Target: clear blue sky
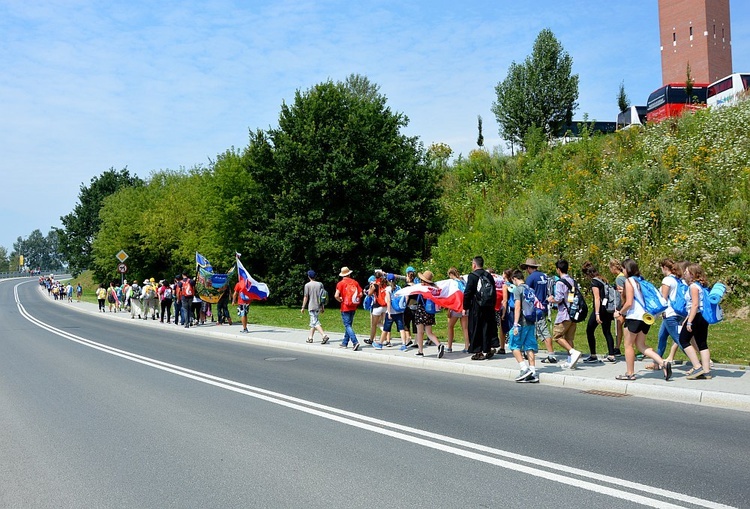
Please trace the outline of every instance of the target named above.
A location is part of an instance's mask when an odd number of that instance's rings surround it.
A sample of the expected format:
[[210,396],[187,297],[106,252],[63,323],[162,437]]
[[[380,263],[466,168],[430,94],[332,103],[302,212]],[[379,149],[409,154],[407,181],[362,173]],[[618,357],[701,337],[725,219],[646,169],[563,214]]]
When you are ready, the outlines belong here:
[[[153,170],[186,168],[205,163],[230,147],[245,148],[249,129],[275,127],[281,101],[293,102],[295,89],[307,89],[328,79],[342,80],[352,73],[365,74],[388,97],[391,108],[406,114],[411,122],[405,133],[418,136],[426,145],[442,141],[464,155],[476,146],[477,115],[483,116],[486,147],[504,147],[491,109],[495,85],[506,76],[509,63],[525,59],[539,30],[550,27],[572,57],[580,79],[578,119],[615,120],[617,90],[622,80],[632,104],[644,104],[649,93],[661,84],[657,0],[635,0],[627,2],[478,0],[474,2],[316,1],[193,1],[3,0],[0,4],[0,172],[6,191],[1,201],[0,244],[10,250],[15,239],[39,228],[45,235],[76,204],[80,186],[113,166],[147,178]],[[734,71],[750,71],[750,1],[731,0]]]

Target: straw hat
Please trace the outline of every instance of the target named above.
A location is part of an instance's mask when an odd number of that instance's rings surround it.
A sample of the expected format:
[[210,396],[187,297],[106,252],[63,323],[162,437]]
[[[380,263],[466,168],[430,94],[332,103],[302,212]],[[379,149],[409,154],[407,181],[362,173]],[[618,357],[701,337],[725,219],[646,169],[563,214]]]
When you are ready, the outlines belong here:
[[423,273],[418,273],[418,278],[419,276],[420,281],[427,283],[432,284],[434,276],[432,272],[428,270]]
[[339,275],[340,277],[344,277],[350,275],[352,272],[348,267],[344,266],[341,270]]
[[527,258],[525,262],[519,266],[523,270],[524,270],[529,267],[538,268],[540,265],[532,258]]

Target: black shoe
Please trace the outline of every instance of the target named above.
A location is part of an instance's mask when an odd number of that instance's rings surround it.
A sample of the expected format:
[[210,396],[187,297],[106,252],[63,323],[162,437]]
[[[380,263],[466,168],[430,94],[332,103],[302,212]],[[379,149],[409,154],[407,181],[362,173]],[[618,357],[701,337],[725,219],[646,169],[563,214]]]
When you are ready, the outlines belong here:
[[547,364],[555,364],[558,362],[556,358],[548,355],[548,356],[541,360],[543,361],[540,362]]
[[503,348],[501,348],[496,351],[496,353],[499,355],[506,355],[506,350]]
[[615,348],[617,349],[614,349],[613,354],[615,356],[621,356],[622,354],[620,349],[619,348]]

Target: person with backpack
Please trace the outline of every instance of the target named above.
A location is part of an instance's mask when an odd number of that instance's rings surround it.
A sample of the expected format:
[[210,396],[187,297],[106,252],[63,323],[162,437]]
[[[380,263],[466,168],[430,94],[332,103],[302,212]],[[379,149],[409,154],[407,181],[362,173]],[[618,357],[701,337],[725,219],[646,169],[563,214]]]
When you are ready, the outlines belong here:
[[307,307],[309,318],[309,325],[310,331],[306,343],[313,343],[316,329],[322,337],[321,344],[327,344],[329,340],[329,336],[325,334],[319,319],[319,315],[325,312],[325,303],[322,302],[321,296],[325,290],[322,282],[316,281],[316,274],[314,270],[307,270],[308,282],[304,285],[303,292],[303,301],[300,313],[303,313]]
[[393,324],[395,323],[403,345],[407,344],[407,339],[403,318],[407,300],[406,296],[396,296],[395,293],[400,289],[396,284],[396,275],[390,273],[386,275],[387,284],[386,289],[386,309],[385,320],[382,333],[379,342],[376,342],[372,345],[377,349],[382,349],[384,346],[391,347],[391,332]]
[[[525,284],[534,290],[538,300],[543,304],[545,314],[549,316],[548,287],[549,277],[543,272],[538,270],[540,265],[532,258],[527,258],[525,262],[520,265],[520,269],[528,274],[526,278]],[[554,352],[554,348],[548,325],[546,319],[535,323],[537,341],[543,341],[547,350],[547,356],[542,359],[542,363],[548,363],[553,364],[557,362]]]
[[553,328],[553,340],[565,349],[568,354],[568,361],[563,364],[563,368],[574,369],[581,356],[581,352],[573,348],[577,322],[573,320],[574,307],[585,303],[576,282],[568,274],[569,265],[567,260],[559,259],[555,265],[559,280],[556,282],[554,294],[548,297],[548,302],[557,305],[558,311]]
[[[697,263],[691,263],[686,268],[683,275],[689,286],[689,290],[685,296],[687,306],[689,310],[688,315],[683,322],[679,337],[680,344],[693,366],[692,372],[685,378],[691,380],[703,380],[712,378],[710,373],[711,365],[710,352],[707,345],[707,340],[709,324],[704,316],[705,308],[711,304],[706,301],[704,289],[708,287],[707,277],[702,267]],[[690,343],[694,338],[700,358],[696,352],[696,348]]]
[[155,320],[155,315],[157,311],[156,306],[157,305],[156,288],[154,284],[151,280],[147,279],[143,281],[142,293],[143,311],[143,319],[147,321],[149,313],[151,313],[152,320]]
[[[435,314],[439,310],[432,301],[426,299],[420,295],[418,298],[418,305],[414,315],[414,320],[417,326],[417,356],[423,356],[424,336],[427,335],[428,339],[438,347],[438,359],[444,356],[445,347],[433,332],[432,328],[435,324]],[[423,273],[418,273],[421,286],[435,287],[433,273],[428,270]]]
[[342,320],[345,331],[340,347],[347,348],[350,340],[353,346],[353,351],[359,351],[360,345],[352,326],[355,314],[363,294],[362,289],[358,282],[351,277],[352,271],[346,266],[341,269],[339,275],[342,279],[337,283],[334,298],[341,303],[340,307]]
[[[464,353],[468,352],[469,337],[468,334],[468,318],[464,313],[451,310],[448,310],[449,316],[447,330],[447,352],[451,353],[455,335],[455,326],[459,321],[464,341]],[[451,267],[448,272],[448,277],[456,281],[460,290],[465,292],[465,281],[461,276],[457,268],[455,267]]]
[[498,355],[505,355],[506,353],[505,347],[507,343],[507,331],[503,325],[503,317],[502,310],[504,303],[504,291],[505,281],[502,274],[498,274],[495,269],[487,268],[488,272],[492,275],[495,284],[496,300],[494,308],[495,314],[495,322],[497,329],[497,345],[493,344],[493,348],[497,347],[495,353]]
[[164,323],[166,315],[166,323],[171,323],[171,314],[173,299],[173,288],[162,279],[159,283],[159,288],[158,292],[160,301],[160,322]]
[[136,280],[132,285],[129,286],[126,296],[127,299],[130,303],[130,309],[131,319],[135,319],[136,314],[138,315],[138,319],[141,319],[141,289]]
[[624,338],[626,365],[626,373],[616,377],[617,380],[632,381],[636,379],[635,373],[636,347],[646,357],[652,358],[663,371],[665,380],[669,380],[672,376],[672,370],[671,363],[665,362],[661,356],[646,344],[645,338],[651,326],[644,319],[647,314],[645,307],[643,293],[640,282],[642,280],[638,265],[633,259],[625,259],[622,263],[623,269],[627,279],[625,286],[623,306],[614,313],[615,318],[623,322],[625,334]]
[[118,305],[117,304],[117,295],[115,287],[113,282],[111,282],[107,291],[107,301],[109,305],[109,312],[117,312]]
[[674,342],[665,361],[672,362],[679,346],[679,329],[688,312],[685,296],[688,290],[688,285],[682,280],[682,270],[678,264],[669,258],[665,258],[659,263],[664,276],[661,285],[660,291],[669,304],[663,315],[658,335],[657,353],[663,357],[666,350],[668,338],[672,338]]
[[[412,336],[416,334],[417,330],[414,321],[414,312],[417,310],[418,300],[416,295],[409,295],[407,298],[407,307],[404,313],[404,323],[407,336],[407,345],[413,345]],[[408,266],[406,270],[406,277],[405,281],[406,286],[412,286],[420,283],[417,273],[414,267]]]
[[[622,307],[624,288],[627,279],[623,271],[622,264],[619,259],[613,258],[608,263],[610,271],[615,277],[616,302],[615,309],[618,310]],[[624,331],[623,324],[620,320],[615,320],[615,347],[614,352],[615,356],[622,356],[621,347],[624,336]]]
[[589,315],[586,331],[590,355],[582,361],[587,364],[599,363],[599,359],[596,353],[596,340],[595,333],[596,329],[600,325],[607,344],[608,353],[603,362],[616,363],[616,358],[614,352],[614,340],[611,330],[611,326],[613,321],[616,302],[615,295],[616,291],[599,273],[597,267],[587,260],[582,267],[582,273],[591,280],[590,286],[593,298],[592,307],[595,312]]
[[[182,317],[182,276],[178,274],[174,277],[173,294],[174,311],[175,321],[175,325],[179,325]],[[224,293],[229,293],[229,291]]]
[[529,294],[536,296],[533,290],[525,284],[521,270],[515,270],[511,276],[514,286],[512,291],[513,299],[516,304],[513,311],[513,323],[509,335],[509,348],[520,368],[520,374],[514,380],[519,383],[538,383],[539,379],[536,371],[535,358],[538,348],[534,323],[527,322],[522,303]]
[[463,308],[464,314],[468,315],[469,351],[472,360],[481,360],[493,358],[494,353],[492,346],[493,341],[497,336],[497,331],[494,308],[496,300],[495,282],[491,274],[484,269],[484,259],[480,256],[475,256],[472,261],[472,272],[467,276],[466,289],[464,293]]
[[370,334],[368,339],[364,340],[365,343],[370,345],[374,342],[377,332],[378,327],[382,328],[386,312],[385,290],[387,285],[386,276],[383,271],[377,269],[372,276],[368,279],[369,287],[368,286],[366,301],[369,301],[370,321]]
[[187,273],[183,273],[181,291],[181,311],[182,323],[186,329],[192,325],[192,301],[195,294],[195,287],[193,282]]

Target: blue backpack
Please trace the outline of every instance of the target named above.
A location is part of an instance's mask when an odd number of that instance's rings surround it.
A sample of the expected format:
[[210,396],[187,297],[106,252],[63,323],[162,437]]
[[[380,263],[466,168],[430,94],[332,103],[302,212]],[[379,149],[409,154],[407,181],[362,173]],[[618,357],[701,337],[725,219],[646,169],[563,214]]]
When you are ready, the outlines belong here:
[[524,284],[520,286],[523,289],[522,312],[527,323],[536,323],[536,322],[544,319],[544,310],[537,307],[535,304],[538,300],[534,289]]
[[421,302],[424,308],[426,313],[431,315],[435,315],[439,310],[438,306],[431,300],[425,299],[420,295],[419,298],[419,302]]
[[701,314],[708,324],[715,324],[723,320],[724,315],[721,307],[719,303],[710,303],[709,296],[710,293],[709,289],[701,285],[703,309],[701,310]]
[[649,282],[642,277],[635,277],[639,284],[643,301],[639,301],[645,311],[653,315],[656,315],[664,312],[668,307],[668,302],[658,290]]
[[508,291],[509,289],[508,296],[509,294],[507,305],[508,309],[514,309],[515,307],[515,297],[513,291],[515,289],[515,285],[508,283]]
[[688,316],[689,311],[687,308],[687,302],[685,297],[689,289],[688,285],[681,279],[673,275],[671,275],[677,282],[677,287],[674,301],[673,299],[669,299],[669,303],[676,314],[683,317]]
[[406,308],[407,302],[407,297],[403,295],[401,296],[395,296],[396,291],[400,290],[400,286],[396,286],[391,292],[391,307],[394,313],[395,314],[399,314],[404,312]]
[[373,295],[366,295],[363,300],[363,306],[366,311],[372,311],[374,303],[375,303],[375,296]]

